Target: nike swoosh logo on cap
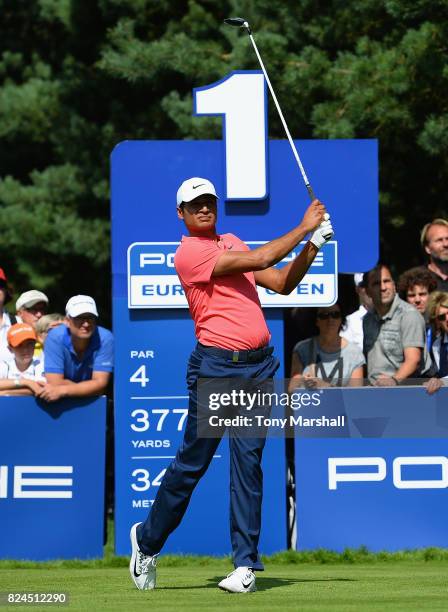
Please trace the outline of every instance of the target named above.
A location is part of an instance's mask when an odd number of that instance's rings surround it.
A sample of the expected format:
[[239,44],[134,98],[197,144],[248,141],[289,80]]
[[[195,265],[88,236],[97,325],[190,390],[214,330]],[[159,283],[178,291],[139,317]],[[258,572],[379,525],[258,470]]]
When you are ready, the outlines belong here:
[[192,186],[192,188],[193,190],[201,186],[203,186],[206,184],[198,184],[200,185]]

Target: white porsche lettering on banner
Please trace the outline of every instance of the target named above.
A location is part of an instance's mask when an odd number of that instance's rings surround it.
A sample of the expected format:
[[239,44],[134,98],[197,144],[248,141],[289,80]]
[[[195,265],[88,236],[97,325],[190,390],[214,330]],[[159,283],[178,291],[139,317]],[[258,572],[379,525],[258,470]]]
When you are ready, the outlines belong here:
[[[185,294],[174,267],[174,256],[179,242],[149,242],[147,243],[133,243],[128,250],[128,307],[132,309],[169,308],[188,308]],[[289,295],[285,296],[261,287],[257,288],[262,307],[330,306],[337,300],[337,242],[331,241],[322,248],[302,281]],[[292,261],[300,252],[305,243],[304,242],[276,265],[280,268]],[[247,241],[248,247],[255,248],[266,243],[259,241]]]
[[[9,472],[13,474],[12,497],[19,499],[29,498],[38,499],[71,499],[73,496],[73,478],[61,478],[60,475],[73,475],[73,466],[14,466],[14,469],[8,469],[8,466],[0,466],[0,498],[8,498],[8,478]],[[55,478],[49,477],[49,475],[59,475]]]
[[[448,458],[444,456],[417,456],[413,457],[395,457],[392,463],[392,478],[393,486],[398,489],[443,489],[448,488]],[[338,483],[345,482],[355,483],[366,482],[378,482],[386,480],[387,468],[385,457],[329,457],[328,462],[328,490],[338,490]],[[420,467],[425,466],[440,467],[440,477],[436,478],[419,479],[403,478],[403,467],[410,466]],[[361,472],[360,468],[365,468]]]

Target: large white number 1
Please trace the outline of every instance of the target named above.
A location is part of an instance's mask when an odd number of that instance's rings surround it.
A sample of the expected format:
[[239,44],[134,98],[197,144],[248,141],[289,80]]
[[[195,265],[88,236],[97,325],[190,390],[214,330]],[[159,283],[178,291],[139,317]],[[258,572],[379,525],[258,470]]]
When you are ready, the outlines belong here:
[[263,73],[259,71],[232,72],[223,79],[211,85],[193,89],[194,103],[194,113],[198,115],[224,115],[224,127],[227,191],[227,199],[250,200],[264,199],[268,196],[267,179],[267,125],[266,86]]

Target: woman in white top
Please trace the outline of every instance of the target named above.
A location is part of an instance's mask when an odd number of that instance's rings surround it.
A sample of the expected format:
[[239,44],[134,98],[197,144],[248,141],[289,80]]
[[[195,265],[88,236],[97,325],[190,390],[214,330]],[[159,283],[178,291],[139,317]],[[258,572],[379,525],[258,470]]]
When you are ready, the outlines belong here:
[[293,350],[291,372],[290,391],[298,387],[359,386],[363,385],[363,368],[365,361],[363,353],[357,345],[340,336],[340,332],[343,325],[343,317],[339,303],[329,307],[322,307],[317,309],[316,316],[316,325],[319,331],[319,335],[297,343]]

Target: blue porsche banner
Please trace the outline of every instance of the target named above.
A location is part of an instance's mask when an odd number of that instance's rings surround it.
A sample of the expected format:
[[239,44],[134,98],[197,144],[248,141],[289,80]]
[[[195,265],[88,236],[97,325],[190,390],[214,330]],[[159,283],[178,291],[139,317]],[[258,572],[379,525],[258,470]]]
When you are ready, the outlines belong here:
[[38,402],[32,397],[1,397],[0,402],[0,558],[35,560],[64,559],[102,557],[104,528],[106,397],[66,400],[53,404]]
[[[367,546],[371,550],[396,550],[431,546],[448,547],[448,533],[446,521],[448,507],[448,387],[430,396],[421,385],[417,387],[343,389],[325,390],[319,405],[307,410],[300,422],[296,415],[296,484],[297,506],[297,546],[300,550],[326,548],[340,551],[347,547]],[[337,415],[344,418],[343,425],[332,427],[330,418],[325,423],[322,417],[333,417]]]

